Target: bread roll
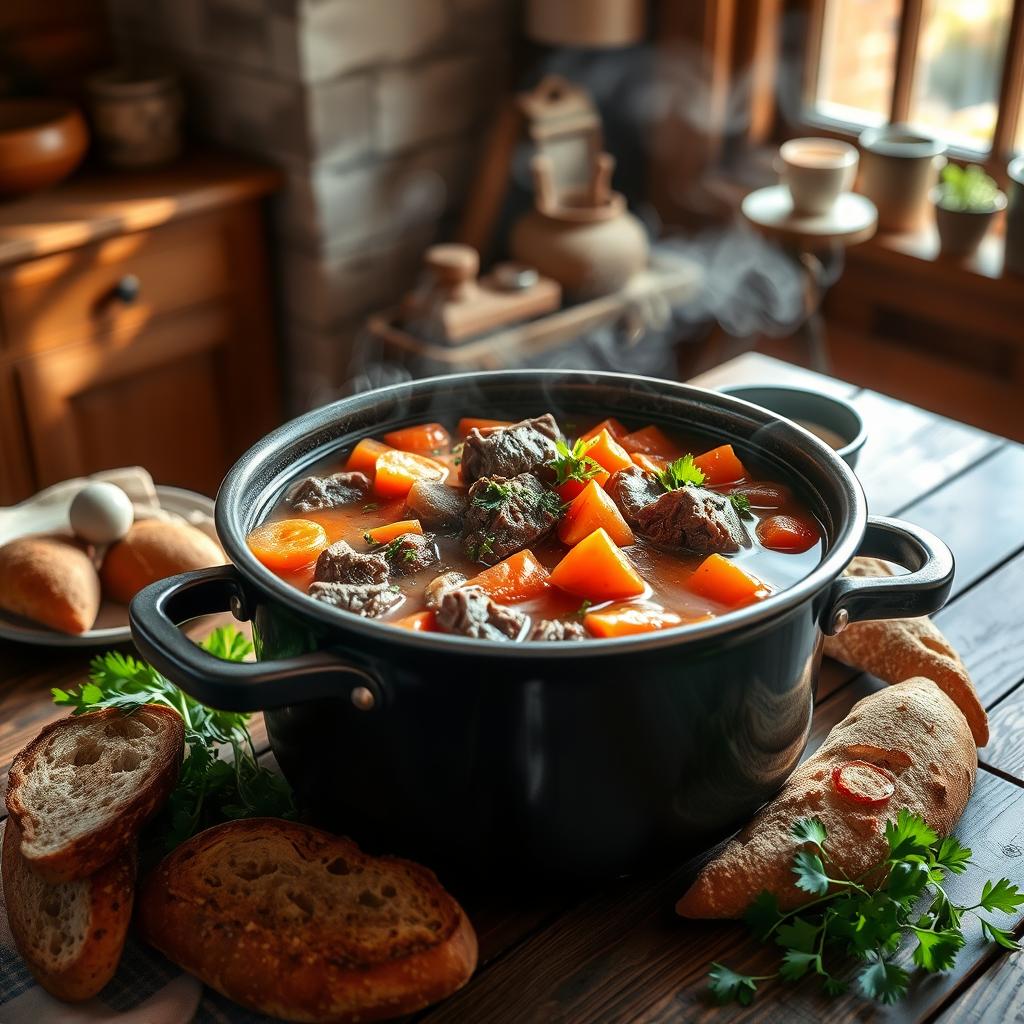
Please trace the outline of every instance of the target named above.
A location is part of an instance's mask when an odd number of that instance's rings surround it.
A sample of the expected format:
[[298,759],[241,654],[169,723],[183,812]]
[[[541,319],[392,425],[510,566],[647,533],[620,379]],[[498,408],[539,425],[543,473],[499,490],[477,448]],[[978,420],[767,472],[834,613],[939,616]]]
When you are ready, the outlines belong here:
[[[799,818],[818,816],[829,833],[824,847],[838,868],[852,878],[861,875],[884,858],[888,848],[884,833],[885,822],[905,808],[919,815],[940,835],[949,835],[962,814],[974,785],[978,754],[967,721],[955,704],[928,679],[916,678],[886,688],[859,701],[844,720],[835,726],[817,752],[795,771],[778,795],[702,869],[675,909],[689,918],[739,918],[763,889],[775,894],[782,909],[791,909],[813,898],[795,886],[791,868],[799,843],[790,831]],[[832,775],[849,764],[842,784],[878,801],[873,806],[844,795]]]
[[0,607],[65,633],[80,634],[92,628],[99,609],[101,596],[100,582],[90,557],[81,545],[69,539],[44,536],[29,536],[16,539],[0,547]]
[[[977,747],[984,747],[989,741],[988,717],[967,670],[957,653],[928,617],[909,619],[889,619],[854,623],[841,633],[825,639],[824,651],[828,656],[873,675],[885,682],[894,683],[916,676],[929,678],[946,693],[960,709],[968,721]],[[853,560],[847,571],[850,575],[865,576],[892,575],[888,564],[876,558],[859,557]]]
[[127,604],[139,590],[153,582],[183,572],[223,564],[225,559],[220,547],[200,530],[186,523],[155,519],[146,519],[135,523],[124,538],[110,547],[105,558],[100,573],[105,594],[114,600]]
[[137,923],[141,936],[180,966],[242,1006],[293,1022],[370,1022],[411,1013],[454,992],[470,978],[477,961],[477,937],[463,910],[429,870],[403,859],[367,856],[351,841],[294,822],[265,818],[223,823],[192,837],[169,854],[145,881],[139,893]]

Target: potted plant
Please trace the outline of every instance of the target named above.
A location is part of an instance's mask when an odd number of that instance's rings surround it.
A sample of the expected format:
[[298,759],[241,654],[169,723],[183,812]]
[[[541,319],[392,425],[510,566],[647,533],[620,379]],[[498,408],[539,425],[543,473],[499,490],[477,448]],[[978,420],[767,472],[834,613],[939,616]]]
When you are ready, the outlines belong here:
[[972,255],[977,249],[985,235],[995,214],[1007,206],[1006,195],[998,188],[997,183],[979,166],[970,164],[966,167],[950,164],[944,168],[941,182],[932,191],[942,254],[962,258]]

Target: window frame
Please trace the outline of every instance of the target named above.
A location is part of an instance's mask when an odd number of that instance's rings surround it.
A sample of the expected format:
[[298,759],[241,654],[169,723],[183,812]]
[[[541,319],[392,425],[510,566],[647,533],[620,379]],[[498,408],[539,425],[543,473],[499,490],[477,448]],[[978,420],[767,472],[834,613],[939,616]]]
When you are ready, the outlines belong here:
[[[1024,0],[1013,0],[999,87],[997,118],[989,151],[983,152],[949,144],[947,155],[959,161],[979,163],[999,178],[1005,179],[1007,165],[1016,153],[1024,151],[1024,140],[1018,150],[1014,149],[1016,131],[1024,100]],[[854,142],[866,125],[834,118],[814,109],[827,0],[791,0],[786,4],[787,12],[798,16],[804,27],[798,46],[802,59],[802,77],[800,93],[801,111],[797,121],[790,120],[790,127],[802,131],[811,131]],[[926,0],[903,0],[898,32],[892,94],[887,123],[908,122]],[[779,124],[785,122],[780,110]]]

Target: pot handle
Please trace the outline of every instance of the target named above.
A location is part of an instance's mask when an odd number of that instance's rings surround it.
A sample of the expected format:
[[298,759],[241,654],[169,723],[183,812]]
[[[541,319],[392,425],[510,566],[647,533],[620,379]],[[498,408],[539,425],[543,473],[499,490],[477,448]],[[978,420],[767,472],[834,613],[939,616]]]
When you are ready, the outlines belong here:
[[379,682],[364,670],[324,651],[268,662],[242,663],[225,661],[210,655],[179,630],[179,624],[201,615],[231,610],[239,617],[246,604],[243,580],[233,564],[179,574],[157,581],[137,593],[130,603],[129,616],[133,640],[143,658],[195,699],[220,710],[249,712],[286,706],[323,698],[336,698],[348,692],[357,709],[368,710],[380,704],[382,691]]
[[822,627],[826,634],[833,635],[841,631],[848,623],[866,620],[921,617],[943,608],[951,588],[955,568],[953,554],[942,541],[925,529],[898,519],[870,516],[857,555],[878,557],[912,570],[906,575],[887,577],[840,576],[833,585]]

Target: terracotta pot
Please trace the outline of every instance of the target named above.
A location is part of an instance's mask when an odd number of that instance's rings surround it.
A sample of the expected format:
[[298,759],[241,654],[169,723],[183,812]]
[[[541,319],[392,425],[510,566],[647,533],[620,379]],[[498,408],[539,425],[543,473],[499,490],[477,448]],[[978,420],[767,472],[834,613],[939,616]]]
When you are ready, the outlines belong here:
[[923,224],[930,190],[935,184],[939,172],[946,163],[944,143],[898,124],[864,130],[858,139],[862,152],[858,190],[872,200],[878,209],[880,231],[907,231],[916,229]]
[[633,45],[643,40],[646,26],[646,0],[529,0],[526,17],[526,35],[535,41],[552,46],[581,47],[615,47]]
[[0,100],[0,194],[15,195],[46,188],[64,179],[78,166],[85,154],[88,144],[88,132],[83,118],[77,109],[61,101],[39,99],[35,100]]
[[171,76],[138,75],[127,69],[115,69],[91,77],[88,81],[92,117],[101,152],[107,163],[122,167],[142,167],[159,165],[175,159],[181,151],[182,100],[177,80]]
[[1009,193],[1009,204],[1006,220],[1005,247],[1005,257],[1004,268],[1006,272],[1024,275],[1024,156],[1018,156],[1008,165],[1008,176],[1010,180]]
[[937,187],[931,191],[931,198],[934,206],[942,256],[963,259],[971,256],[976,252],[996,215],[1007,207],[1007,197],[1000,191],[991,210],[981,211],[948,209],[941,205],[941,190]]

